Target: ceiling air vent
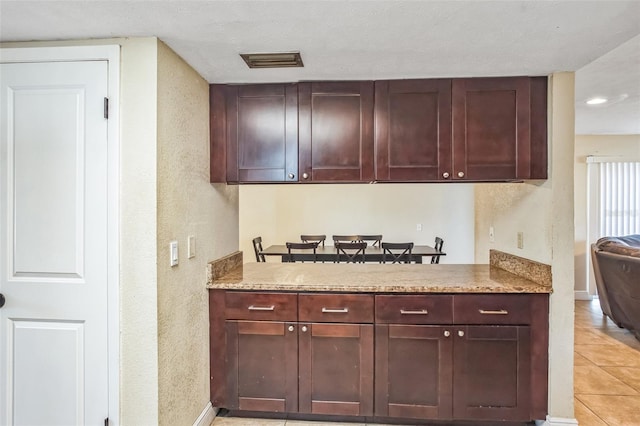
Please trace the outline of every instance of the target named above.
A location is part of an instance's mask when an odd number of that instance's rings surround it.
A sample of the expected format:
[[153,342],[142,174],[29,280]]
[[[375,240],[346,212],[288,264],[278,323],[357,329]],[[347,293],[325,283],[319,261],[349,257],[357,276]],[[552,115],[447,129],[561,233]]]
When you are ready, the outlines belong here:
[[241,54],[240,55],[250,68],[271,68],[294,67],[302,67],[304,66],[299,52],[293,52],[289,53],[263,53]]

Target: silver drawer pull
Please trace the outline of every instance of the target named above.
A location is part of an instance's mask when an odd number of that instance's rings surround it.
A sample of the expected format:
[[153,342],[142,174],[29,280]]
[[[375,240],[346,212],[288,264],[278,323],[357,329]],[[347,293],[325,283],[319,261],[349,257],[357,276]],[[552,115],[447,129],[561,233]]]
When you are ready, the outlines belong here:
[[265,306],[258,306],[250,305],[248,308],[248,310],[253,311],[273,311],[275,310],[275,306],[273,305],[267,307]]
[[508,313],[508,311],[503,309],[497,310],[487,310],[479,309],[479,313],[485,315],[507,315]]
[[403,315],[426,315],[428,314],[428,310],[424,309],[420,310],[407,310],[401,309],[400,312]]
[[344,308],[336,309],[322,307],[322,313],[347,313],[349,312],[348,308]]

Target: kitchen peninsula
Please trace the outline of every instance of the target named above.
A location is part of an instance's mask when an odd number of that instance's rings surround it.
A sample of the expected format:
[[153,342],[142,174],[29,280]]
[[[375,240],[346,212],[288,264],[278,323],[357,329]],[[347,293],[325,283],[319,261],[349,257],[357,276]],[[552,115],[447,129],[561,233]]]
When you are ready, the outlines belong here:
[[211,365],[211,397],[213,405],[240,414],[272,413],[290,418],[339,419],[386,422],[423,420],[462,421],[466,420],[523,422],[545,418],[547,413],[548,305],[551,280],[550,267],[500,252],[491,252],[491,265],[427,265],[242,263],[242,253],[237,253],[211,263],[209,276]]

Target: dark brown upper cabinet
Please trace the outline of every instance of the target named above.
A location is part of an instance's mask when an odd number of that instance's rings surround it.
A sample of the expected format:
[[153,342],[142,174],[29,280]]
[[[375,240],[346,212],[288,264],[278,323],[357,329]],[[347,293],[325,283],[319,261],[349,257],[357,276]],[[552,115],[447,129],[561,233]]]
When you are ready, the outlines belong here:
[[432,80],[396,80],[375,82],[375,119],[376,181],[433,181],[449,177],[451,173],[452,150],[451,145],[451,79],[434,79]]
[[[298,98],[297,84],[261,84],[257,85],[228,85],[221,88],[212,86],[211,100],[212,106],[212,157],[218,153],[218,162],[212,162],[212,181],[241,182],[296,182],[298,178]],[[220,155],[220,148],[224,144],[226,155]],[[223,177],[222,170],[227,170]]]
[[480,78],[456,79],[452,80],[453,160],[453,173],[451,178],[455,180],[488,181],[494,180],[498,181],[526,179],[547,178],[546,163],[546,78],[507,77],[505,78]]
[[247,183],[275,182],[372,182],[508,181],[547,178],[547,77],[500,77],[496,78],[431,79],[375,81],[371,81],[309,82],[295,84],[211,85],[211,182]]
[[374,98],[374,87],[372,81],[356,81],[352,82],[319,82],[299,83],[299,163],[300,181],[327,182],[366,182],[373,181],[375,177],[374,168],[373,106]]

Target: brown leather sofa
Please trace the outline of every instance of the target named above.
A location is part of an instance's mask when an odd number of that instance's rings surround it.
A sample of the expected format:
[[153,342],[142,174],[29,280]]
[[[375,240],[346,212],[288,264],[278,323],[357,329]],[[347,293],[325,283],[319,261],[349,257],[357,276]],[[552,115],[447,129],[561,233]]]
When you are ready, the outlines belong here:
[[603,313],[614,321],[619,327],[623,327],[633,332],[636,338],[640,341],[640,234],[620,237],[603,237],[591,246],[592,263],[601,306]]

